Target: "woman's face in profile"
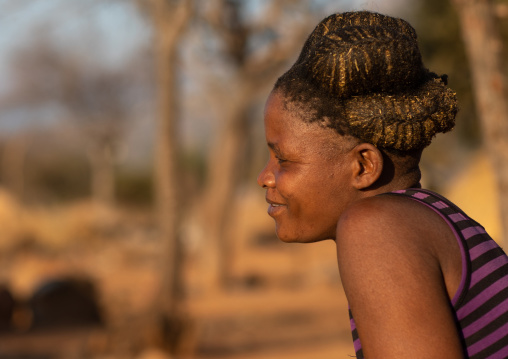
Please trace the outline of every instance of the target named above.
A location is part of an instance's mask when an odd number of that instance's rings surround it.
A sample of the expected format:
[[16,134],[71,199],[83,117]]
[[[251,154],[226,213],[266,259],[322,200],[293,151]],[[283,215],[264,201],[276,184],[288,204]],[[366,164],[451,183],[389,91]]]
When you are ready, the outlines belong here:
[[258,177],[258,184],[266,189],[266,199],[269,204],[268,213],[276,221],[276,234],[284,242],[312,242],[335,237],[336,226],[340,215],[353,198],[354,193],[350,184],[352,179],[351,151],[343,150],[350,144],[332,129],[323,127],[316,123],[305,123],[296,112],[287,109],[280,94],[272,93],[268,99],[265,109],[265,133],[270,155],[268,162]]

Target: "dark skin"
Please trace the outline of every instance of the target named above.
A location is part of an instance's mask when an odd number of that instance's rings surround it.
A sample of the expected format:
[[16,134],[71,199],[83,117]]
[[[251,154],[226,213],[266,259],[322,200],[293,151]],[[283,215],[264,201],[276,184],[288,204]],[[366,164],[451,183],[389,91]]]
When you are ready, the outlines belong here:
[[306,124],[298,112],[289,110],[281,93],[270,94],[265,111],[265,130],[271,157],[258,178],[258,183],[266,189],[270,215],[275,219],[278,237],[287,242],[309,242],[331,239],[336,242],[339,268],[344,289],[353,314],[366,358],[464,358],[449,302],[459,288],[461,277],[461,254],[454,235],[442,218],[432,210],[410,199],[393,196],[375,196],[382,193],[419,186],[419,172],[410,161],[391,161],[388,166],[387,156],[374,146],[356,139],[338,136],[333,130],[314,123]]

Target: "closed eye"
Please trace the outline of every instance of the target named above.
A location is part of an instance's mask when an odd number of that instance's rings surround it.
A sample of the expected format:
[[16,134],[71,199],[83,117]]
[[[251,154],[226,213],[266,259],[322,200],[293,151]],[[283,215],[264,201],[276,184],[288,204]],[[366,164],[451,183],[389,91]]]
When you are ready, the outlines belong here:
[[279,164],[281,164],[289,161],[280,157],[276,156],[276,158]]
[[269,148],[273,151],[274,156],[277,160],[279,164],[283,164],[284,163],[289,161],[282,156],[280,148],[275,144],[271,143],[268,143]]

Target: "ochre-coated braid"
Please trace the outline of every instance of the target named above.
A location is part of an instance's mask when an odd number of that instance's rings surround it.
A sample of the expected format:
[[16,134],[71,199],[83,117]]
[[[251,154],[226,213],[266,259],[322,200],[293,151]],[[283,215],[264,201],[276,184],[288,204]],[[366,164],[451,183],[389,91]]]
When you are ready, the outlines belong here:
[[295,101],[309,106],[305,117],[310,121],[319,121],[335,129],[340,135],[348,134],[382,148],[404,151],[420,150],[429,145],[436,133],[449,131],[453,128],[457,107],[455,93],[446,87],[445,81],[424,67],[418,47],[415,31],[406,21],[374,13],[364,11],[332,15],[323,20],[315,29],[307,40],[298,59],[291,69],[278,79],[274,89],[282,92],[288,101]]

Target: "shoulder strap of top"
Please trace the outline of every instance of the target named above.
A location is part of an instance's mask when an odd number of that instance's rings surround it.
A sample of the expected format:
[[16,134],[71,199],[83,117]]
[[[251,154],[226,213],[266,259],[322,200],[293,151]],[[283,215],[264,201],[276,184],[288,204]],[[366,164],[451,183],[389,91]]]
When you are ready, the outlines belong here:
[[403,196],[421,203],[436,212],[447,224],[452,231],[460,248],[462,265],[462,271],[461,282],[459,287],[451,302],[454,307],[458,307],[464,299],[467,293],[471,279],[471,264],[470,257],[463,231],[472,226],[479,226],[483,229],[479,224],[471,219],[458,207],[450,201],[437,193],[427,190],[416,188],[405,189],[382,194],[385,195],[390,195]]

